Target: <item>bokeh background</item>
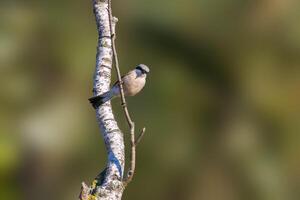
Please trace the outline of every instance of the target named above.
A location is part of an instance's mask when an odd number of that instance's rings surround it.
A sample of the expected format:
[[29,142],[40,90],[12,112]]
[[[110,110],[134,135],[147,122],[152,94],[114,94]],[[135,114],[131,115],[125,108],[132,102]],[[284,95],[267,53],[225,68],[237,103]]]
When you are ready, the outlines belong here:
[[[128,99],[129,107],[138,128],[147,127],[147,132],[138,150],[136,175],[124,194],[124,199],[167,200],[287,200],[300,199],[300,28],[300,2],[296,0],[174,0],[170,1],[152,0],[131,0],[121,1],[113,0],[113,13],[120,19],[117,28],[117,45],[122,72],[126,72],[138,63],[144,63],[150,66],[151,70],[146,87],[138,96]],[[82,181],[90,182],[105,167],[106,157],[103,141],[97,125],[94,111],[87,100],[92,94],[92,79],[94,70],[97,36],[91,0],[58,0],[40,1],[2,0],[0,6],[0,199],[19,200],[70,200],[78,197]],[[128,142],[128,129],[118,100],[114,100],[112,106]]]

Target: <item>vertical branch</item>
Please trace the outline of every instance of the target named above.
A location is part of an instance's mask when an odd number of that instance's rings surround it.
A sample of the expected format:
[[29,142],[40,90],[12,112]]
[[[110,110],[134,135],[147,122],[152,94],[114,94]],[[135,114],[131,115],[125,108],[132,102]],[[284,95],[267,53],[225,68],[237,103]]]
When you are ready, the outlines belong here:
[[[128,110],[124,93],[123,84],[123,80],[122,82],[121,75],[119,65],[118,56],[115,45],[116,34],[114,32],[112,35],[112,41],[113,58],[115,65],[114,64],[117,73],[117,77],[120,84],[120,88],[121,100],[126,119],[130,128],[135,125],[131,118]],[[111,32],[113,29],[113,19],[116,18],[112,16],[111,0],[109,0],[109,10],[110,28]]]
[[[96,117],[104,140],[107,153],[107,165],[104,171],[95,179],[90,187],[83,183],[80,199],[84,200],[93,199],[117,200],[121,199],[124,188],[122,180],[124,170],[125,158],[124,143],[123,134],[119,128],[113,114],[110,102],[106,102],[96,109]],[[117,20],[110,20],[108,0],[93,0],[93,5],[98,34],[98,42],[96,60],[96,65],[94,77],[94,85],[93,90],[95,96],[104,93],[110,89],[111,75],[113,53],[112,48],[112,41],[111,36],[115,34],[111,31],[114,31]]]
[[98,42],[96,58],[96,64],[94,78],[94,88],[93,86],[94,97],[107,92],[110,88],[112,63],[114,58],[115,66],[119,82],[120,82],[120,89],[122,105],[126,119],[130,129],[131,148],[130,159],[130,165],[129,170],[123,181],[125,159],[125,155],[123,134],[119,128],[112,112],[110,101],[104,103],[96,109],[96,117],[103,136],[107,153],[107,164],[105,169],[96,177],[91,186],[88,186],[83,182],[79,198],[82,200],[120,200],[122,196],[125,187],[132,179],[135,169],[136,151],[135,149],[137,144],[141,139],[146,129],[144,128],[137,141],[135,141],[135,125],[130,116],[126,103],[121,77],[115,43],[116,34],[115,33],[115,27],[118,20],[112,16],[111,5],[111,0],[93,0],[93,5],[96,22],[98,33]]
[[[128,109],[124,93],[123,84],[123,80],[122,82],[121,75],[119,66],[118,55],[116,49],[115,41],[116,37],[116,33],[112,34],[112,47],[114,64],[117,74],[118,80],[120,84],[121,103],[123,108],[124,113],[129,127],[130,129],[130,142],[131,146],[130,157],[130,166],[127,175],[124,180],[124,185],[126,186],[132,179],[135,171],[136,159],[136,152],[135,131],[135,124],[132,120],[129,112]],[[110,29],[112,32],[113,28],[113,20],[116,18],[112,16],[111,0],[108,0],[109,8]],[[143,129],[143,134],[145,131],[145,129]]]

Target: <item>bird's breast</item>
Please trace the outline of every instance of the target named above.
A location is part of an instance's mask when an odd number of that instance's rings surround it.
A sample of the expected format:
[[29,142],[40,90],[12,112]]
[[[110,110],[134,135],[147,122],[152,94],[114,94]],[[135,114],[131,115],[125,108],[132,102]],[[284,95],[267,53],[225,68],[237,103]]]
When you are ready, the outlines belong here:
[[124,91],[125,95],[129,96],[133,96],[137,94],[137,93],[141,91],[141,89],[145,86],[146,78],[145,76],[142,76],[138,77],[128,77],[127,79],[123,80],[124,82]]

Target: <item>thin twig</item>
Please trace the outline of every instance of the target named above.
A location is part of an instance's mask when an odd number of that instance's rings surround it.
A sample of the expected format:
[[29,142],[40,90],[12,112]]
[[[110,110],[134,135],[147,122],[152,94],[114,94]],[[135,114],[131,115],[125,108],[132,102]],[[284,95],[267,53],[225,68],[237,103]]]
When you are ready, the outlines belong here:
[[108,9],[110,21],[110,29],[112,34],[111,38],[113,54],[114,62],[115,66],[114,64],[116,70],[120,88],[121,99],[122,105],[125,115],[128,125],[130,129],[131,149],[130,158],[130,167],[126,177],[125,177],[124,181],[124,185],[127,185],[132,179],[134,174],[135,168],[136,157],[135,134],[135,125],[130,116],[127,106],[123,88],[123,82],[121,78],[121,75],[119,67],[118,57],[115,45],[115,41],[116,35],[114,31],[113,33],[112,22],[113,19],[111,5],[111,0],[109,0],[108,3]]
[[116,34],[113,30],[112,23],[113,18],[112,13],[111,4],[111,0],[108,1],[109,5],[109,11],[110,27],[112,35],[112,43],[113,57],[115,65],[114,65],[116,70],[119,83],[120,87],[121,99],[122,104],[129,127],[131,127],[133,123],[133,122],[128,111],[128,110],[124,93],[123,84],[123,80],[122,82],[121,75],[119,65],[118,57],[115,45]]
[[145,133],[146,129],[145,127],[144,127],[141,132],[137,139],[136,138],[135,145],[137,146],[139,144],[143,137]]

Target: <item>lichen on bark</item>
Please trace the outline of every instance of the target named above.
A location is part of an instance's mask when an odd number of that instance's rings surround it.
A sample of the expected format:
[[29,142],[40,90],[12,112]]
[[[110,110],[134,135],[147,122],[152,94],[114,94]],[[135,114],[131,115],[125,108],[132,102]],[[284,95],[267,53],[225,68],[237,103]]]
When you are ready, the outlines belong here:
[[[104,140],[107,153],[107,165],[105,169],[105,173],[100,177],[96,177],[91,186],[88,186],[84,183],[82,183],[82,187],[80,195],[80,200],[117,200],[121,199],[124,189],[124,185],[122,181],[124,170],[125,161],[124,142],[123,134],[119,128],[113,114],[110,102],[107,102],[97,108],[96,111],[96,117]],[[110,26],[109,7],[108,0],[93,0],[93,7],[96,20],[98,35],[98,41],[96,59],[96,64],[94,76],[94,83],[93,92],[95,96],[104,93],[110,89],[113,53],[112,48],[112,41],[111,37],[113,33],[111,31]],[[113,17],[112,24],[113,30],[114,32],[117,19]]]

